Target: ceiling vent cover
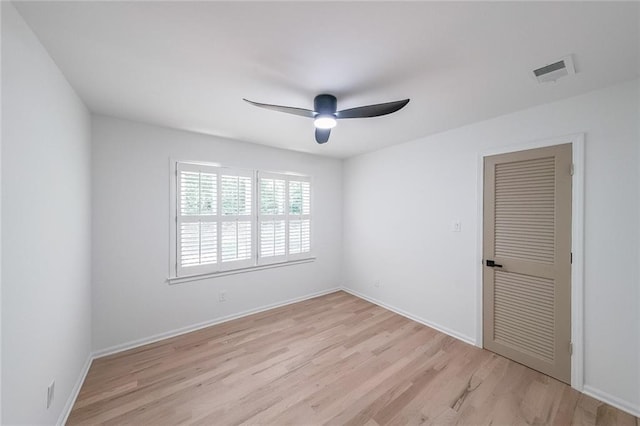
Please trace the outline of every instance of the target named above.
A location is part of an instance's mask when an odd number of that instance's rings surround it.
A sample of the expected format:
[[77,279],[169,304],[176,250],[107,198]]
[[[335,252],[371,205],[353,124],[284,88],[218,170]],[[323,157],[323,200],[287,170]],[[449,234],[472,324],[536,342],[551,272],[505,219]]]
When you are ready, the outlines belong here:
[[575,75],[575,69],[571,54],[557,61],[534,70],[532,72],[534,77],[539,83],[554,82],[560,78],[570,75]]

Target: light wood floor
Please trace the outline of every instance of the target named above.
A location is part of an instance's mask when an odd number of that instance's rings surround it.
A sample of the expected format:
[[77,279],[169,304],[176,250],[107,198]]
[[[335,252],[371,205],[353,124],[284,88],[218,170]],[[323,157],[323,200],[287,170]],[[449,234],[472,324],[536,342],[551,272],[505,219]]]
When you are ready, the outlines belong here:
[[563,383],[485,350],[467,344],[343,292],[339,292],[229,322],[94,361],[67,424],[200,424],[204,425],[251,424],[327,424],[344,425],[409,424],[483,424],[506,425],[519,424],[640,425],[637,418],[575,391]]

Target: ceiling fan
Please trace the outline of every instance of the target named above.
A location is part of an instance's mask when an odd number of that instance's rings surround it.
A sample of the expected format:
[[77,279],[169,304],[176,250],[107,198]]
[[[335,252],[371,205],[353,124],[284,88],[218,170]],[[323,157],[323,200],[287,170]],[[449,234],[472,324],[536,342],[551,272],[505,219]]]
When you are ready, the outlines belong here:
[[389,114],[397,111],[404,107],[411,99],[406,99],[398,101],[364,106],[337,111],[337,100],[335,96],[328,94],[322,94],[314,97],[314,110],[310,110],[302,108],[275,105],[255,102],[244,98],[243,100],[255,106],[272,110],[310,118],[314,118],[315,134],[316,143],[323,144],[327,142],[332,128],[336,126],[338,119],[375,117]]

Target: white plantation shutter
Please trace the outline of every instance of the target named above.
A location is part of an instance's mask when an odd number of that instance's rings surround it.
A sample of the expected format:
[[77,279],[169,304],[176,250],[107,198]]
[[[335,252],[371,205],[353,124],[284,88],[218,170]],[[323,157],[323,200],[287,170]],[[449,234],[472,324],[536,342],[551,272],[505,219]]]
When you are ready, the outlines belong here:
[[259,172],[259,189],[258,208],[259,216],[258,220],[259,228],[259,251],[258,258],[259,264],[264,264],[282,262],[287,260],[286,238],[287,232],[287,179],[286,175]]
[[218,209],[217,205],[218,197],[217,185],[218,181],[217,169],[212,167],[189,164],[177,164],[177,217],[176,222],[178,234],[177,239],[177,274],[182,275],[208,272],[217,270],[218,258],[218,246],[217,241],[218,229]]
[[253,250],[253,224],[254,220],[253,211],[253,174],[249,172],[244,173],[228,170],[221,173],[221,220],[222,224],[221,235],[221,269],[232,269],[240,267],[251,266],[255,265]]
[[289,259],[308,257],[311,251],[311,184],[308,178],[298,177],[291,177],[288,183],[288,210],[289,227],[288,231],[289,237],[288,251]]
[[259,228],[258,237],[258,264],[264,264],[275,263],[298,259],[307,258],[311,255],[311,186],[310,179],[305,177],[271,173],[259,172],[258,224]]
[[255,256],[253,231],[255,227],[254,223],[253,172],[235,170],[200,164],[177,163],[177,169],[176,266],[176,276],[187,276],[245,267],[255,265]]

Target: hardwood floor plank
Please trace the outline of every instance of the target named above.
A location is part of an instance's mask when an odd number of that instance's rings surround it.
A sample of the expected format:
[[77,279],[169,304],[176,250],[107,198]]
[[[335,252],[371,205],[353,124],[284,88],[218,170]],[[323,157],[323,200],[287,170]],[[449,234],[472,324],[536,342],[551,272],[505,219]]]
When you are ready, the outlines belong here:
[[637,418],[575,391],[563,383],[490,352],[474,347],[346,293],[338,292],[263,312],[99,359],[93,363],[68,420],[69,425],[93,424],[178,425],[292,424],[365,425],[369,426],[418,424],[437,425],[473,424],[478,425],[546,424],[627,425],[640,426]]

